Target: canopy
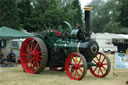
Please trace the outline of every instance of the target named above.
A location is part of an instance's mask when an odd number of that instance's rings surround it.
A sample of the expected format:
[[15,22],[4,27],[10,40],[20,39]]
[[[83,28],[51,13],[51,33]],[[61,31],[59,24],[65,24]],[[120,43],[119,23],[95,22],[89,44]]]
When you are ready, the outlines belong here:
[[10,27],[2,26],[4,27],[0,27],[0,39],[13,39],[22,38],[33,37],[36,36],[31,34],[25,33],[14,29],[8,28]]

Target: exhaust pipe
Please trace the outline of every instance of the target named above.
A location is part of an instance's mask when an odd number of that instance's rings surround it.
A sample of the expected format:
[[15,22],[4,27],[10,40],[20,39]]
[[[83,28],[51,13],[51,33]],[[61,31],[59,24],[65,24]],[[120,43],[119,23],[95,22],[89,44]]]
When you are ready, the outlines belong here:
[[84,10],[85,8],[85,14],[84,12],[85,15],[85,19],[84,17],[85,21],[85,28],[86,36],[90,37],[91,33],[90,22],[91,17],[91,13],[92,7],[89,5],[85,6]]

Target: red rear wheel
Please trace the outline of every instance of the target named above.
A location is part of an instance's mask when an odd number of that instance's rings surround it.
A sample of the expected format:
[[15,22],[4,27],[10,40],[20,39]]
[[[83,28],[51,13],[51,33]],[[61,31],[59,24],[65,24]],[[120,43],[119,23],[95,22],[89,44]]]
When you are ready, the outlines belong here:
[[70,79],[77,80],[78,80],[82,79],[85,75],[87,71],[87,64],[85,59],[84,56],[79,53],[73,53],[69,54],[67,58],[65,63],[65,67],[66,73]]
[[45,44],[41,39],[37,38],[28,38],[23,42],[20,52],[20,58],[21,64],[25,72],[33,74],[38,73],[40,73],[44,68],[47,63],[47,49]]
[[111,64],[109,59],[108,56],[107,56],[103,53],[99,52],[97,56],[92,60],[92,63],[97,64],[97,66],[94,66],[90,68],[90,72],[96,77],[97,77],[101,78],[106,76],[110,71],[111,67]]

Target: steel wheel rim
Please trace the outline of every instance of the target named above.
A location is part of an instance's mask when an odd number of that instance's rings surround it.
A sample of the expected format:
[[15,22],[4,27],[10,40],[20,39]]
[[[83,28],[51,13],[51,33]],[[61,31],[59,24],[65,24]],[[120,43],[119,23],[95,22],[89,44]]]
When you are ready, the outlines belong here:
[[[81,78],[84,76],[85,72],[85,64],[83,60],[80,56],[80,55],[77,54],[77,53],[73,53],[69,55],[66,60],[65,67],[66,73],[70,79],[77,80],[83,79]],[[75,60],[75,58],[76,58],[76,59]],[[78,61],[78,59],[79,59],[79,60]]]
[[99,66],[94,66],[90,68],[90,72],[96,77],[102,78],[103,77],[104,77],[109,73],[110,69],[110,62],[109,61],[104,54],[100,53],[97,54],[99,55],[95,56],[97,57],[92,60],[93,63],[98,65]]
[[21,64],[25,72],[33,74],[37,72],[38,71],[40,67],[40,63],[42,62],[41,58],[42,59],[41,53],[42,54],[40,46],[36,39],[32,38],[27,38],[22,45],[20,53],[20,56]]

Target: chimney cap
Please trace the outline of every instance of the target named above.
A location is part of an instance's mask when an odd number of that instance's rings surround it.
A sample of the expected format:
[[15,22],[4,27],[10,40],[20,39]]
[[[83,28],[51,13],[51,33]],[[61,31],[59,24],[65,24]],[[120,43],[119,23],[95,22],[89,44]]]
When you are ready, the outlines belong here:
[[91,5],[85,5],[85,8],[84,6],[85,11],[91,11],[92,9]]

